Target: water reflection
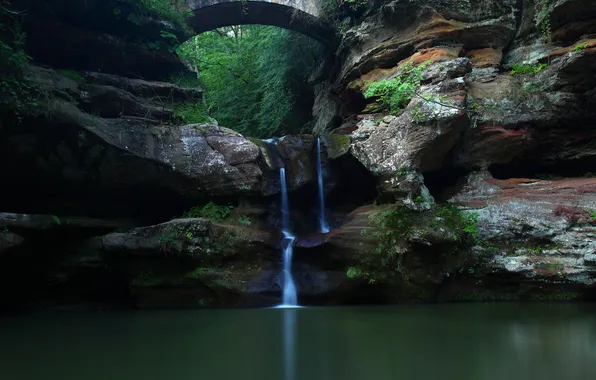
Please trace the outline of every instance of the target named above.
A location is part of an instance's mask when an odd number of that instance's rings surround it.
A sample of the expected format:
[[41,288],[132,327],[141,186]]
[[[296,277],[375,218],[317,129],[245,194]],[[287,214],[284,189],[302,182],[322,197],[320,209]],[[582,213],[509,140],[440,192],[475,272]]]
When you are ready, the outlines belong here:
[[596,321],[594,309],[571,305],[501,305],[458,305],[388,308],[322,308],[123,313],[96,315],[59,315],[0,319],[0,378],[13,380],[46,378],[98,380],[198,379],[313,380],[392,380],[396,379],[519,380],[537,379],[544,380],[596,379]]
[[295,380],[295,355],[296,333],[296,309],[292,308],[286,308],[282,310],[283,316],[283,343],[284,365],[284,380]]

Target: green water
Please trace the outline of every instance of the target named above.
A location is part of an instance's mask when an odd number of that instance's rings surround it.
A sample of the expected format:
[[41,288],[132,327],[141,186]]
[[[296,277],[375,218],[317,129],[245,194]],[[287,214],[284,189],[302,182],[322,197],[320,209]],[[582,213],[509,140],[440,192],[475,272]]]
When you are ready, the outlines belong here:
[[596,379],[596,309],[585,305],[473,304],[382,308],[330,308],[118,312],[98,314],[65,313],[0,318],[0,380],[38,379],[75,380],[223,379],[288,380],[392,380],[396,379],[513,380],[585,380]]

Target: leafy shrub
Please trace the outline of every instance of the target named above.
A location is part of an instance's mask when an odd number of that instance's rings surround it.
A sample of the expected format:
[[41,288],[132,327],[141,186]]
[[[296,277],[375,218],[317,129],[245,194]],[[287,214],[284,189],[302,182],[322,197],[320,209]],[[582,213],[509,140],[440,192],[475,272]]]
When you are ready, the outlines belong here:
[[212,220],[225,220],[230,214],[233,209],[233,206],[227,205],[218,205],[212,202],[210,202],[205,205],[201,207],[196,206],[184,213],[183,218],[204,218]]
[[478,236],[480,232],[478,226],[478,220],[479,218],[477,214],[469,213],[464,212],[456,206],[451,204],[447,204],[436,208],[435,215],[443,219],[447,225],[451,226],[464,233],[460,236],[454,236],[454,240],[460,239],[472,244],[478,243]]
[[188,9],[178,9],[174,3],[170,0],[138,0],[138,5],[141,11],[150,14],[156,15],[173,23],[176,25],[188,30],[187,19],[192,15]]
[[540,72],[546,68],[547,64],[542,63],[540,64],[514,64],[513,69],[510,74],[513,75],[534,75]]
[[377,98],[383,107],[387,107],[393,115],[407,106],[416,93],[421,84],[422,77],[422,73],[428,66],[431,62],[426,62],[415,67],[411,62],[401,67],[401,71],[399,75],[393,78],[371,83],[367,85],[364,94],[364,98]]
[[173,74],[168,78],[168,82],[173,83],[181,87],[194,88],[199,88],[203,87],[203,83],[195,73],[191,74],[184,72]]
[[238,223],[244,225],[250,226],[252,223],[252,222],[249,217],[245,216],[239,216],[238,219]]
[[0,77],[0,109],[14,115],[18,122],[22,120],[23,113],[39,107],[39,100],[41,96],[47,95],[43,90],[26,75],[26,71],[30,58],[24,51],[26,36],[21,27],[21,21],[22,15],[9,9],[10,2],[5,0],[0,1],[0,71],[2,74]]

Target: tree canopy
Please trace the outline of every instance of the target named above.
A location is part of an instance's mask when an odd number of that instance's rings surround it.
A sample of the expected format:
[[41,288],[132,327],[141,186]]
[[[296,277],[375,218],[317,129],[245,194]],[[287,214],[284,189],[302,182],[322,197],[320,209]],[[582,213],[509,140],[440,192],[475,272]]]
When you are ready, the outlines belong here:
[[275,27],[256,25],[244,25],[224,28],[198,35],[178,47],[178,55],[197,73],[199,82],[205,91],[205,102],[209,115],[215,118],[222,125],[249,136],[264,138],[299,132],[310,119],[313,91],[307,79],[310,72],[323,61],[323,47],[315,41],[297,33]]

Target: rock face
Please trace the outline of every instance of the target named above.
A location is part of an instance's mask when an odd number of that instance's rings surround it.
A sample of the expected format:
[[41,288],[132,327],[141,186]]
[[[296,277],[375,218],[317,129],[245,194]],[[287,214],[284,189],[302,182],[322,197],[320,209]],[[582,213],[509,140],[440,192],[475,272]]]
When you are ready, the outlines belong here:
[[[592,21],[596,16],[593,3],[587,1],[562,1],[549,3],[547,13],[537,11],[543,6],[534,1],[485,1],[481,7],[472,9],[470,2],[452,1],[394,1],[381,6],[379,12],[371,11],[361,23],[346,31],[339,52],[339,67],[327,83],[321,84],[317,96],[315,132],[322,133],[325,128],[342,127],[337,130],[351,135],[352,143],[351,153],[377,177],[381,190],[391,192],[389,184],[400,182],[400,173],[415,171],[423,174],[444,171],[469,171],[488,168],[510,176],[524,176],[553,171],[570,175],[583,174],[594,161],[592,124],[596,123],[594,111],[594,47]],[[374,109],[374,99],[365,99],[363,93],[370,83],[397,77],[407,63],[417,64],[431,62],[423,74],[421,87],[408,105],[393,118]],[[550,32],[541,31],[544,18],[549,24]],[[573,9],[582,9],[580,17]]]
[[[21,124],[8,125],[3,129],[1,170],[6,181],[12,183],[13,196],[28,204],[33,189],[52,183],[53,191],[76,203],[68,193],[77,188],[80,196],[96,197],[103,206],[96,209],[110,208],[109,203],[113,200],[134,204],[138,189],[145,189],[145,196],[166,202],[178,199],[189,206],[210,199],[228,200],[249,197],[263,197],[280,192],[279,167],[287,167],[290,189],[297,189],[314,181],[316,151],[313,136],[287,136],[273,143],[247,138],[229,129],[208,123],[202,124],[181,125],[175,114],[176,106],[185,101],[200,101],[202,94],[200,89],[183,88],[172,84],[131,79],[94,72],[83,72],[85,81],[75,81],[48,69],[32,67],[31,72],[48,98],[39,114],[32,114]],[[57,214],[73,214],[72,210],[26,210],[26,212],[45,212]]]
[[453,202],[468,209],[478,216],[479,238],[482,243],[471,252],[471,257],[476,264],[470,266],[470,279],[453,278],[442,296],[459,299],[531,299],[566,300],[593,299],[596,294],[596,272],[593,266],[593,257],[596,247],[594,240],[596,225],[594,210],[596,206],[596,180],[592,178],[574,178],[555,180],[534,180],[524,179],[494,180],[486,171],[469,175],[460,192],[453,197]]

